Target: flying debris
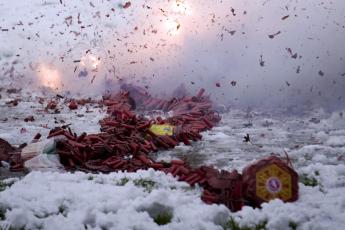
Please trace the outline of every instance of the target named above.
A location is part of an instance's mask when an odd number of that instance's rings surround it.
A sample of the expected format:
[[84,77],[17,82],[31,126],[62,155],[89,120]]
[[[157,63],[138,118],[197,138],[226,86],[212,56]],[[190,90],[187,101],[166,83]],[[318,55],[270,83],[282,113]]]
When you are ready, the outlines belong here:
[[67,26],[71,26],[73,22],[73,17],[71,16],[69,16],[65,18],[65,22]]
[[285,20],[286,19],[290,16],[288,15],[285,16],[281,18],[281,20]]
[[260,55],[259,63],[261,67],[264,67],[265,63],[265,61],[263,61],[263,55]]
[[250,138],[249,134],[246,134],[246,136],[244,136],[244,138],[243,142],[250,142],[251,141]]
[[78,75],[79,78],[83,77],[87,77],[88,75],[88,71],[85,69],[84,69],[80,71]]
[[233,16],[236,16],[235,11],[235,9],[231,7],[231,12]]
[[290,48],[286,48],[287,52],[291,55],[291,58],[296,59],[298,56],[297,52],[293,54],[292,49]]
[[299,65],[296,70],[296,73],[299,74],[301,69]]
[[131,6],[131,2],[126,2],[123,6],[122,4],[122,8],[125,9],[129,8]]
[[267,36],[271,39],[276,38],[274,37],[278,35],[282,32],[280,31],[279,31],[274,34],[269,35]]

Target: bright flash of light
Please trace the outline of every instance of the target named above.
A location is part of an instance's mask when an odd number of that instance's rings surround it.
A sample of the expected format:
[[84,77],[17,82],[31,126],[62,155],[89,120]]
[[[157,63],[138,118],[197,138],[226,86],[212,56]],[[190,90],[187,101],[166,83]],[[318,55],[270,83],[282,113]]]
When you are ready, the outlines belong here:
[[177,14],[184,15],[190,15],[191,13],[191,9],[189,5],[186,1],[182,0],[176,0],[173,4],[173,12]]
[[42,86],[48,87],[56,91],[61,84],[61,77],[57,69],[52,66],[44,64],[39,64],[37,71],[37,75]]
[[81,59],[80,63],[83,67],[90,68],[92,70],[97,70],[98,67],[100,63],[100,60],[96,57],[90,54],[90,55],[83,56]]
[[191,9],[188,3],[184,0],[175,0],[172,5],[172,10],[168,17],[166,19],[164,23],[167,31],[167,34],[171,36],[175,36],[180,34],[181,23],[179,22],[184,21],[185,16],[187,16],[191,15]]
[[167,19],[165,22],[166,27],[168,32],[166,32],[170,35],[178,35],[180,31],[181,30],[179,30],[181,26],[179,22],[177,20]]

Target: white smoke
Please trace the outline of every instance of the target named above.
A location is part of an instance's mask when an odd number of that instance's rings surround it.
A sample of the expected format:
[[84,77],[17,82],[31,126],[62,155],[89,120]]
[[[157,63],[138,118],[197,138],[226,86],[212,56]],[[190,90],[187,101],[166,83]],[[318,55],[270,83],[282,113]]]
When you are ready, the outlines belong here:
[[304,105],[322,106],[334,109],[344,107],[345,87],[345,66],[344,62],[345,46],[345,2],[340,0],[332,1],[310,0],[299,1],[295,0],[275,1],[271,0],[243,1],[188,0],[184,1],[147,1],[141,0],[131,1],[131,5],[125,9],[121,7],[126,1],[57,0],[47,1],[34,0],[30,1],[14,1],[0,0],[0,63],[4,72],[11,67],[13,61],[20,61],[15,66],[17,72],[23,74],[37,85],[42,84],[38,67],[44,65],[57,72],[61,79],[57,89],[87,94],[99,94],[108,88],[115,87],[122,81],[132,82],[147,88],[155,94],[169,94],[176,87],[182,83],[192,92],[201,87],[205,87],[215,100],[232,106],[285,107]]

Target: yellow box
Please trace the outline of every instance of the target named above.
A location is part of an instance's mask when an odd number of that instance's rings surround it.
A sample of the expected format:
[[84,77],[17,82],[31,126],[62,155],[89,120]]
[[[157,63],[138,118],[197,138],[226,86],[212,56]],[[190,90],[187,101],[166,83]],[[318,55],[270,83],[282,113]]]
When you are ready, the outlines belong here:
[[150,127],[150,131],[151,131],[155,134],[159,136],[171,136],[173,135],[174,127],[174,126],[167,124],[160,125],[156,124],[154,124]]

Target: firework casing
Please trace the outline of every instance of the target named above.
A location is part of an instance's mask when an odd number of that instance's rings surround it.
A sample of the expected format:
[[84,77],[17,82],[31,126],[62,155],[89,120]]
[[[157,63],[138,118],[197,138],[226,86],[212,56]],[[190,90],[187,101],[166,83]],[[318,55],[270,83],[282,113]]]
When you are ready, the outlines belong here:
[[158,136],[163,136],[167,135],[168,136],[172,136],[174,132],[174,126],[168,124],[164,124],[158,125],[159,124],[154,124],[150,127],[150,131],[151,131]]
[[285,202],[290,202],[298,200],[298,174],[281,159],[276,156],[271,156],[260,160],[246,167],[243,171],[243,191],[244,199],[255,206],[259,206],[263,203],[277,198]]
[[213,168],[206,168],[206,175],[205,175],[208,186],[204,190],[204,194],[201,198],[205,201],[214,203],[223,204],[228,207],[232,211],[237,211],[241,209],[243,205],[242,180],[242,176],[235,170],[231,172],[225,171],[223,170],[219,172]]

